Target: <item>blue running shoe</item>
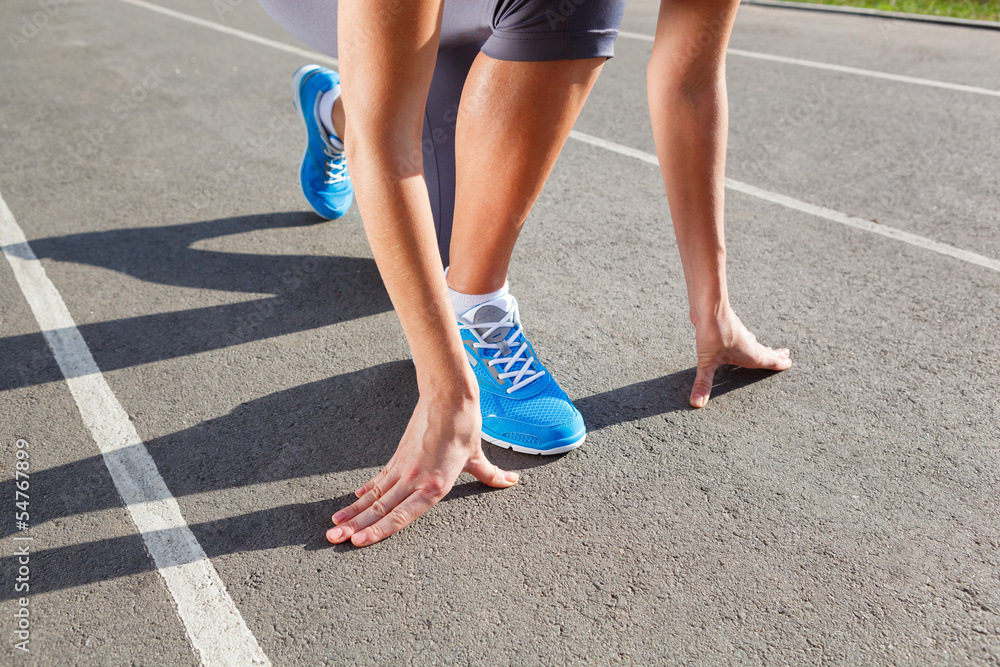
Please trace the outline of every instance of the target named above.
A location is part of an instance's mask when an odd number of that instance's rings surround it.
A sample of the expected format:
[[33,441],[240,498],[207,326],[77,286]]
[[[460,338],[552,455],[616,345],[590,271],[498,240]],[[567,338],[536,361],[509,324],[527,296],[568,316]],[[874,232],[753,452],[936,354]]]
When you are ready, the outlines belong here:
[[317,214],[328,219],[336,219],[345,214],[352,204],[354,190],[348,170],[342,142],[327,132],[319,117],[319,102],[321,95],[339,84],[339,73],[318,65],[305,65],[295,72],[292,83],[293,104],[302,116],[307,135],[307,142],[300,170],[300,181],[304,195]]
[[470,309],[459,319],[459,327],[468,358],[478,379],[482,418],[482,438],[493,444],[520,452],[534,454],[558,454],[574,449],[584,442],[586,432],[582,415],[538,360],[522,329],[516,299],[507,294]]

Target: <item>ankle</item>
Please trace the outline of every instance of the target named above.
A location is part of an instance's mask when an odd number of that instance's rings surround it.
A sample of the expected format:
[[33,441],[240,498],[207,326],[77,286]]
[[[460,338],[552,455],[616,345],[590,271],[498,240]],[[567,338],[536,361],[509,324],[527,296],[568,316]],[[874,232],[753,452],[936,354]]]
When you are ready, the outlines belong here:
[[461,266],[456,270],[452,270],[453,266],[446,269],[446,279],[449,287],[461,293],[473,295],[491,293],[503,289],[507,284],[506,264],[502,267],[490,268],[476,267],[472,272]]
[[[451,285],[451,281],[449,281],[448,290],[456,319],[463,314],[474,307],[505,295],[509,293],[509,283],[505,280],[500,288],[490,291],[482,293],[473,294],[455,289]],[[446,269],[445,275],[448,280],[448,269]]]

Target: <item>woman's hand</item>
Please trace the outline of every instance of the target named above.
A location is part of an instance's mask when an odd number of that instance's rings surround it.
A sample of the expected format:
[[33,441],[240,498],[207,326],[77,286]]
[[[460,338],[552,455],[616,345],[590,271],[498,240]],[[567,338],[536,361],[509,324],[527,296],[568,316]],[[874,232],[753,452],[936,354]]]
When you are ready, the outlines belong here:
[[727,307],[715,316],[702,319],[691,317],[696,329],[697,371],[689,403],[696,408],[704,407],[708,401],[712,390],[714,374],[719,367],[729,364],[746,368],[765,369],[779,371],[788,369],[792,364],[789,350],[785,348],[775,350],[759,343],[753,333],[749,332],[733,311]]
[[374,478],[355,492],[360,500],[332,515],[335,526],[325,534],[331,543],[341,543],[350,539],[355,546],[367,546],[388,537],[407,525],[447,495],[460,472],[468,472],[487,485],[498,488],[510,487],[518,481],[517,473],[504,471],[487,460],[481,448],[481,419],[478,400],[429,398],[421,395],[407,428],[392,459]]

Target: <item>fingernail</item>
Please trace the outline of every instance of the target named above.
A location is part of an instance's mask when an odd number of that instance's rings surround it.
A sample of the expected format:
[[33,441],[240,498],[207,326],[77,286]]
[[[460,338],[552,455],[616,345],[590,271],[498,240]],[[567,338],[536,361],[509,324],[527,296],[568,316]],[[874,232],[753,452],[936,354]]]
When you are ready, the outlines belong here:
[[363,486],[355,490],[354,494],[359,497],[361,496],[363,492],[365,487]]
[[346,517],[346,513],[343,509],[334,514],[332,518],[335,523],[339,523],[343,521]]
[[691,402],[694,407],[700,408],[704,406],[706,401],[704,396],[695,396],[694,400]]
[[367,535],[365,533],[361,533],[355,535],[352,539],[353,544],[357,546],[362,546],[366,543],[367,539]]
[[327,536],[329,541],[335,541],[341,539],[343,535],[344,531],[340,528],[335,528],[328,531]]
[[513,484],[517,482],[519,478],[519,474],[515,472],[507,472],[505,476],[506,481]]

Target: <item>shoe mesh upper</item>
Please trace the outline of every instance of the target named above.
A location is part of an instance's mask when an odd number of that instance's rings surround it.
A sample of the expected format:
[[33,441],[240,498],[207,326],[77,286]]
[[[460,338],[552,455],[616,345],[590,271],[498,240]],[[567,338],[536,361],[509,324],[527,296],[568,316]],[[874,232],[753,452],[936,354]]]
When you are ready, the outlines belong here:
[[547,387],[536,395],[526,400],[519,400],[499,397],[487,391],[480,391],[480,400],[482,412],[485,417],[493,415],[536,425],[560,425],[574,420],[575,410],[563,392],[555,382],[550,381]]

